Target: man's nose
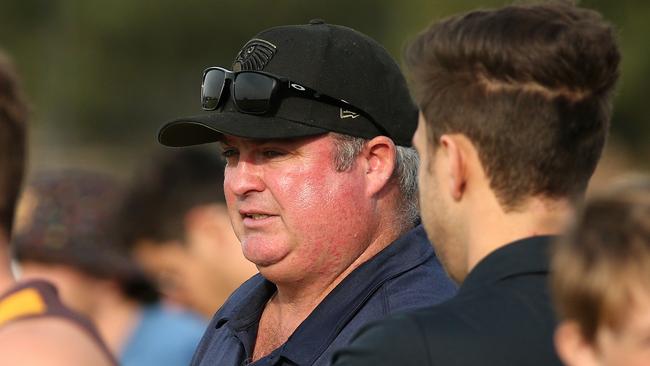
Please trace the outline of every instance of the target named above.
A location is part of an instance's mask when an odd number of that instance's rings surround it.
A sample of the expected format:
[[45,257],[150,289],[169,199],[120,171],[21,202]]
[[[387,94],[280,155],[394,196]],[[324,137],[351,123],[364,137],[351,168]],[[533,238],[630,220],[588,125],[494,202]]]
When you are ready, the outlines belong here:
[[238,196],[244,196],[252,192],[259,192],[263,191],[265,186],[262,177],[262,168],[253,161],[241,160],[233,167],[227,168],[225,179],[225,188]]

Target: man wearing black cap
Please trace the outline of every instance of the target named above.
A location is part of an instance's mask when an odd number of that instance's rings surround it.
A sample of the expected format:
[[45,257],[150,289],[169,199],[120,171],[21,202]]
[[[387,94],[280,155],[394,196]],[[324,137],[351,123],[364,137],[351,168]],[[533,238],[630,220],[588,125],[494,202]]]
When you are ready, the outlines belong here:
[[218,141],[227,162],[224,186],[229,213],[245,257],[257,265],[260,273],[241,286],[215,315],[195,355],[193,365],[240,365],[245,362],[260,365],[326,365],[334,349],[343,345],[360,326],[393,312],[439,302],[453,295],[454,287],[438,262],[421,226],[417,224],[416,174],[417,156],[409,142],[417,123],[417,113],[397,64],[379,44],[354,30],[316,20],[307,25],[277,27],[261,32],[245,44],[234,60],[233,71],[216,67],[205,70],[202,88],[202,106],[213,113],[171,121],[160,130],[159,141],[167,146],[182,146]]

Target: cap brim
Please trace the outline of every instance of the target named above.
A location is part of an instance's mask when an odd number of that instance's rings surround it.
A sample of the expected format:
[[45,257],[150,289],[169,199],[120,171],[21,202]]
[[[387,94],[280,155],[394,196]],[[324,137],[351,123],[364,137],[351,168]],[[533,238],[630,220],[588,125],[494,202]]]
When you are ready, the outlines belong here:
[[292,138],[317,135],[329,132],[328,130],[277,117],[265,117],[234,112],[222,112],[181,118],[167,123],[160,128],[158,135],[158,141],[165,146],[178,147],[209,143],[218,141],[223,134],[254,139]]

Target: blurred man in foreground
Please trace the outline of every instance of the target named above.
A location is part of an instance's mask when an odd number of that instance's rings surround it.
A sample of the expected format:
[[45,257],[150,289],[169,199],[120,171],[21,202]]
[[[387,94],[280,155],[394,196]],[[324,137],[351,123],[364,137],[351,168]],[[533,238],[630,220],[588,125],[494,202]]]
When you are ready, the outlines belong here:
[[121,187],[117,181],[106,174],[80,169],[53,170],[36,173],[26,187],[18,207],[13,245],[16,259],[20,262],[21,275],[26,278],[44,278],[55,284],[65,304],[93,321],[102,337],[122,366],[187,365],[205,327],[204,322],[192,314],[171,310],[159,303],[157,290],[131,258],[121,250],[118,242],[119,228],[114,217],[121,198]]
[[164,145],[179,146],[219,141],[226,162],[224,188],[230,217],[246,258],[257,265],[260,273],[237,289],[213,319],[193,359],[193,365],[328,365],[333,351],[345,343],[360,326],[394,312],[435,304],[450,297],[454,292],[417,220],[417,153],[408,145],[418,117],[398,65],[378,43],[354,30],[315,19],[306,25],[282,26],[263,31],[244,45],[230,70],[213,66],[204,72],[202,104],[211,114],[174,121],[163,127],[158,138]]
[[631,178],[611,188],[609,192],[596,196],[585,205],[565,237],[556,244],[552,264],[552,287],[561,322],[556,332],[555,342],[560,357],[567,366],[635,366],[650,365],[650,230],[650,176]]
[[88,321],[81,318],[63,305],[59,300],[56,289],[48,282],[38,280],[16,282],[11,271],[9,245],[14,218],[14,212],[22,181],[25,162],[27,118],[27,107],[21,92],[16,74],[4,55],[0,52],[0,365],[114,365],[115,361],[96,331]]
[[424,225],[448,273],[461,285],[458,295],[448,302],[365,328],[346,349],[338,354],[336,365],[560,365],[552,342],[555,320],[547,288],[549,243],[562,229],[574,201],[582,196],[601,154],[609,126],[612,90],[618,76],[619,53],[612,28],[598,13],[563,2],[518,5],[457,15],[434,24],[414,40],[405,53],[421,113],[419,125],[413,139],[420,156],[420,200]]
[[165,299],[195,311],[209,320],[233,291],[257,272],[255,266],[244,258],[238,240],[233,231],[227,211],[223,190],[223,178],[224,162],[214,151],[200,148],[166,150],[142,162],[128,190],[119,217],[126,236],[122,241],[151,277],[155,279]]

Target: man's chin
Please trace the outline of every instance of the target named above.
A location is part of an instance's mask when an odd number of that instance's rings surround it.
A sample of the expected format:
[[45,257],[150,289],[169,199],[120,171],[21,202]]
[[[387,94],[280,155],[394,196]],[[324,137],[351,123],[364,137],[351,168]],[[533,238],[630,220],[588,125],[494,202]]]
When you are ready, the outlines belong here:
[[286,253],[269,255],[268,253],[248,253],[244,250],[244,255],[246,259],[256,265],[259,271],[263,270],[262,269],[271,267],[279,263],[284,259],[285,259],[289,252]]

